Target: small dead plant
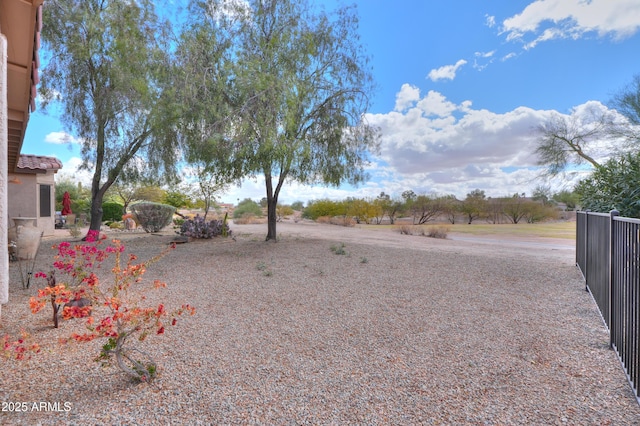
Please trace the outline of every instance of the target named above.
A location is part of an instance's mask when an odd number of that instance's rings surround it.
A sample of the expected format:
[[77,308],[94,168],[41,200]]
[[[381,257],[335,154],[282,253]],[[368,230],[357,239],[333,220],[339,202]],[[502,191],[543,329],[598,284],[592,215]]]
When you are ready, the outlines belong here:
[[438,226],[433,226],[429,227],[425,234],[423,230],[423,235],[433,238],[446,239],[448,235],[449,229],[447,226],[443,226],[442,225]]

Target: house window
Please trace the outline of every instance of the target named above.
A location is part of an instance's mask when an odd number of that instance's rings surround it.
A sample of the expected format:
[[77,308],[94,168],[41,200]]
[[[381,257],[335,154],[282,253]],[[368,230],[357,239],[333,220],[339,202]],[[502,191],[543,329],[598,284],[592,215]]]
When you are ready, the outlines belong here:
[[52,213],[51,206],[51,185],[46,185],[40,184],[40,217],[51,217]]

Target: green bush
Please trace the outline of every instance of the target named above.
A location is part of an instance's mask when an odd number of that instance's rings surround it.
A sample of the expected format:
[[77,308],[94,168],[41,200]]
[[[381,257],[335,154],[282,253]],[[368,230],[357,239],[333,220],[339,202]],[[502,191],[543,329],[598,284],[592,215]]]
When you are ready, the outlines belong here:
[[234,209],[233,217],[236,219],[244,217],[246,214],[250,214],[256,217],[260,217],[263,215],[262,210],[259,204],[252,200],[248,198],[238,203],[240,204]]
[[124,205],[114,202],[106,202],[102,204],[103,215],[102,218],[103,221],[112,221],[110,222],[121,221],[124,210]]
[[142,202],[131,205],[131,210],[136,217],[136,222],[147,232],[157,232],[168,225],[172,222],[173,215],[176,210],[175,207],[160,203],[146,202]]
[[636,218],[640,218],[640,153],[628,153],[624,155],[611,158],[591,173],[589,177],[580,181],[574,191],[579,195],[582,209],[596,212],[607,213],[614,209],[618,210],[621,216]]
[[303,213],[303,217],[308,219],[315,220],[323,216],[327,216],[331,217],[338,216],[343,216],[347,214],[347,204],[344,202],[338,202],[327,199],[322,199],[309,202]]

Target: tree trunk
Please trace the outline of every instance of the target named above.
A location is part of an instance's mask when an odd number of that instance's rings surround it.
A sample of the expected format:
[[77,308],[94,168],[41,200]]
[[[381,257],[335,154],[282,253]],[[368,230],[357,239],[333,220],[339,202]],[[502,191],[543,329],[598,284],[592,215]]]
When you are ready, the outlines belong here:
[[100,231],[102,220],[103,213],[102,204],[103,198],[103,194],[100,190],[98,193],[92,196],[91,209],[91,217],[89,230]]
[[277,241],[276,227],[277,221],[277,211],[276,211],[279,189],[283,179],[281,178],[275,191],[273,189],[272,178],[270,168],[265,171],[265,181],[267,200],[267,208],[268,230],[265,241],[273,240],[274,242]]
[[267,197],[267,205],[268,227],[268,231],[266,241],[272,240],[276,241],[276,234],[277,214],[276,209],[277,203],[277,199],[272,196]]

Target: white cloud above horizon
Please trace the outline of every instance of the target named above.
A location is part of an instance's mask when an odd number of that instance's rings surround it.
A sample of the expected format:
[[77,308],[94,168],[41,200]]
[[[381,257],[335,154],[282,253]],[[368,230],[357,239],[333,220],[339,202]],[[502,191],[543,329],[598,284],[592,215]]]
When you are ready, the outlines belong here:
[[467,61],[463,59],[459,59],[454,65],[446,65],[436,69],[433,69],[428,73],[427,78],[433,81],[437,81],[446,79],[451,80],[455,79],[457,71],[464,65],[467,64]]
[[[473,189],[498,188],[496,196],[528,191],[540,183],[541,172],[535,153],[538,137],[534,129],[554,114],[558,114],[568,119],[588,120],[593,111],[611,111],[600,102],[590,101],[576,107],[568,115],[550,110],[536,110],[526,107],[519,107],[504,113],[496,113],[483,109],[473,109],[470,100],[455,104],[440,93],[432,90],[423,96],[418,88],[405,83],[397,94],[396,110],[385,114],[370,114],[366,117],[370,123],[380,128],[382,136],[379,162],[388,166],[378,184],[389,194],[411,188],[415,191],[455,195],[461,197]],[[613,149],[604,143],[592,146],[592,154],[599,160],[604,160]],[[571,181],[555,182],[556,186],[568,185]]]
[[52,132],[48,133],[45,137],[44,142],[48,143],[57,144],[79,144],[80,140],[66,132],[60,131],[56,132]]
[[[557,39],[579,39],[587,34],[594,33],[600,38],[610,37],[617,41],[626,38],[640,31],[640,2],[633,0],[536,0],[528,5],[522,12],[503,20],[501,28],[501,34],[506,34],[507,41],[523,41],[525,50],[533,48],[542,42]],[[533,40],[524,40],[529,35],[533,36]]]
[[88,187],[90,186],[93,177],[93,173],[87,170],[81,170],[80,167],[82,163],[82,159],[78,157],[70,157],[67,161],[63,163],[62,169],[57,172],[56,177],[56,181],[65,180],[70,180],[74,182],[79,182]]

